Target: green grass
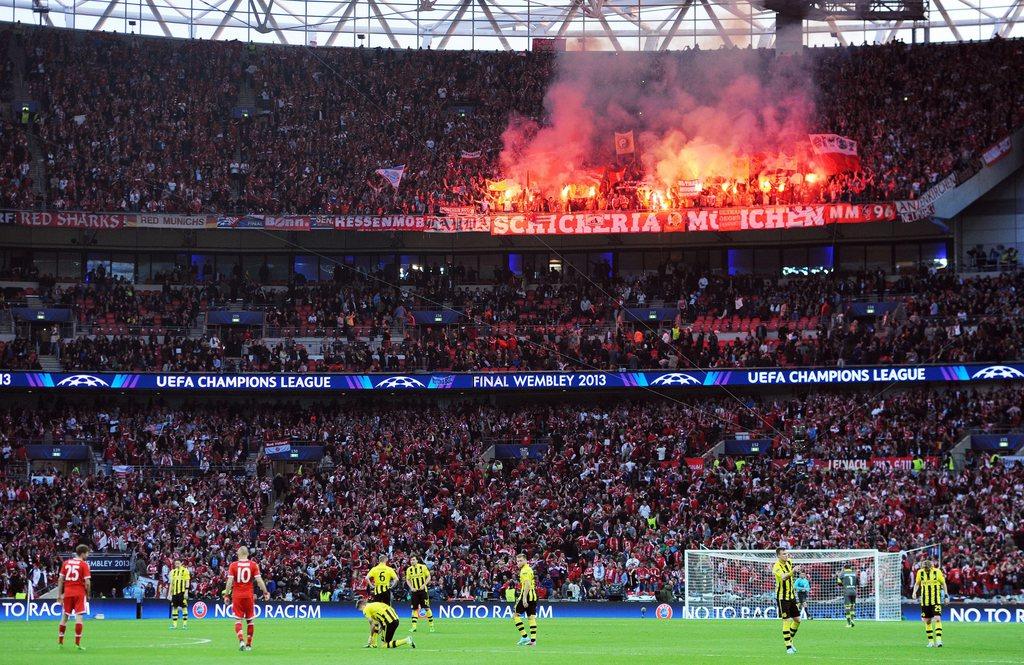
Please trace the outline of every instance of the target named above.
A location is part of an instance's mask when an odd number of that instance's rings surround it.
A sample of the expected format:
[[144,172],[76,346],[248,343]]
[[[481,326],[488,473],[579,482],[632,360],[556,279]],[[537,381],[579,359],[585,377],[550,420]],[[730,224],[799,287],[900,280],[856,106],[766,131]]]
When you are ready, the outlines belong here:
[[[854,630],[845,628],[843,622],[804,622],[796,642],[799,654],[787,656],[783,651],[780,624],[776,621],[694,621],[550,619],[539,624],[539,646],[533,649],[517,647],[518,634],[511,622],[496,620],[439,620],[437,633],[427,633],[424,622],[416,636],[417,650],[364,650],[367,625],[360,620],[326,620],[257,620],[253,652],[239,653],[231,620],[192,620],[189,631],[170,631],[165,621],[87,621],[83,642],[86,652],[75,651],[71,626],[68,631],[68,645],[59,651],[56,642],[56,622],[0,622],[0,661],[6,665],[58,663],[202,665],[246,661],[291,665],[335,663],[417,663],[421,664],[482,663],[489,665],[541,664],[662,663],[848,663],[878,665],[913,663],[1024,664],[1024,626],[1009,624],[945,624],[945,648],[926,649],[923,627],[918,622],[881,623],[860,622]],[[400,635],[404,635],[409,621],[403,617]]]

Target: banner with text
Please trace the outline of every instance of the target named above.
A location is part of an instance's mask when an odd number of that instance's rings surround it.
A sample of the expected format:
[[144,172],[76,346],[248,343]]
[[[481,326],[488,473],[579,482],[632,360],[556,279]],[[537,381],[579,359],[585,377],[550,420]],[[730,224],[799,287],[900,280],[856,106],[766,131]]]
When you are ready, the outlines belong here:
[[976,382],[1003,380],[1024,380],[1024,363],[990,365],[985,364],[781,369],[745,369],[668,371],[432,373],[416,374],[285,374],[113,373],[0,371],[0,389],[83,390],[251,391],[307,392],[326,391],[391,391],[440,390],[521,391],[631,389],[696,389],[717,386],[794,386]]
[[555,235],[666,233],[711,231],[716,232],[808,228],[840,223],[861,223],[891,221],[907,217],[906,206],[919,202],[900,202],[899,209],[895,203],[755,206],[734,208],[699,208],[659,211],[604,211],[565,213],[473,213],[469,207],[449,208],[446,215],[181,215],[169,214],[0,211],[0,219],[5,223],[31,227],[109,229],[137,228],[299,231],[328,230],[371,232],[485,233],[499,236],[544,234]]

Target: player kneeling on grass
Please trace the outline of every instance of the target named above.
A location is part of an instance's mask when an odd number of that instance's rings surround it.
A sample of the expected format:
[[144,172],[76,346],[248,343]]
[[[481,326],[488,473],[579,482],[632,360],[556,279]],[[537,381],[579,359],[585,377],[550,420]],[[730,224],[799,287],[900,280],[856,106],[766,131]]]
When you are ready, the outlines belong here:
[[357,608],[368,620],[370,627],[370,635],[368,639],[367,647],[376,647],[376,635],[383,634],[385,648],[396,648],[407,645],[415,649],[415,643],[411,637],[395,640],[394,636],[400,623],[397,613],[390,605],[380,602],[367,602],[364,598],[357,602]]

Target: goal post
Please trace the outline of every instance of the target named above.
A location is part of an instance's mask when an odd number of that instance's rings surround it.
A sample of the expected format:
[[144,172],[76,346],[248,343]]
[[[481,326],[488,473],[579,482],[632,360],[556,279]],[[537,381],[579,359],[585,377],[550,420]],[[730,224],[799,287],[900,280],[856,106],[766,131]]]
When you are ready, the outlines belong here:
[[[778,618],[772,569],[776,557],[775,550],[687,550],[684,557],[686,598],[684,612],[685,618]],[[810,585],[807,601],[807,614],[814,619],[845,619],[845,598],[837,578],[846,565],[850,565],[858,580],[855,614],[858,619],[901,620],[902,553],[881,551],[870,549],[853,550],[789,550],[795,568],[806,575]]]

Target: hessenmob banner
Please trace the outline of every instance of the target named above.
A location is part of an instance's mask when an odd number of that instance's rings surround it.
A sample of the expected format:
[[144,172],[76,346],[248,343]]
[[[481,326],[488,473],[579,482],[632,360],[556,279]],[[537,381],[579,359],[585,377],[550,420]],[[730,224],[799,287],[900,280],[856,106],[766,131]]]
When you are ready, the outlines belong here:
[[303,231],[339,230],[372,232],[487,233],[494,235],[569,235],[744,231],[819,227],[832,224],[892,221],[897,220],[897,205],[892,203],[757,206],[726,208],[701,208],[661,211],[599,211],[564,213],[516,213],[478,214],[465,210],[453,210],[445,215],[178,215],[171,214],[0,211],[0,222],[35,227],[108,229],[141,228]]
[[0,372],[0,389],[81,390],[152,390],[182,392],[224,391],[267,391],[288,392],[450,390],[511,391],[632,389],[694,389],[713,386],[784,386],[976,382],[1024,379],[1024,364],[966,364],[960,365],[893,366],[828,368],[657,371],[440,373],[410,374],[222,374],[67,372],[62,373],[14,371]]

